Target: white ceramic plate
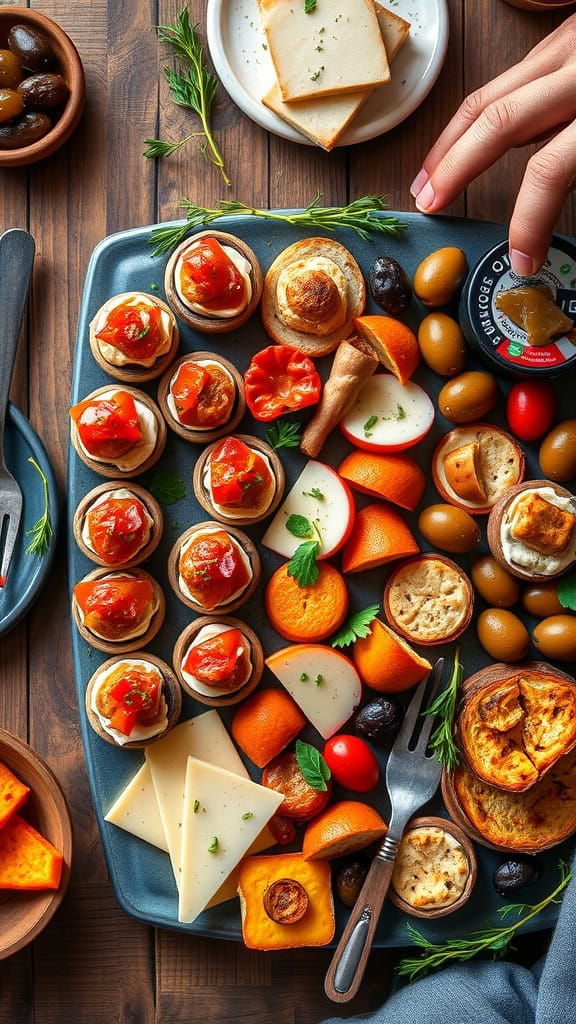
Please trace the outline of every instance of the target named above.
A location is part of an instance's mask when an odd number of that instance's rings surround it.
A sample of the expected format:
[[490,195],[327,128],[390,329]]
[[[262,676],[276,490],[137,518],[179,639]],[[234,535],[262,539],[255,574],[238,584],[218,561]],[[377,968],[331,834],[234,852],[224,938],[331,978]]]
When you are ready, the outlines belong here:
[[[422,102],[437,79],[446,55],[449,24],[446,0],[398,0],[390,9],[411,23],[410,35],[392,64],[392,82],[374,91],[339,141],[339,147],[367,141],[392,129],[412,113]],[[244,113],[263,128],[287,140],[309,145],[314,144],[265,107],[260,100],[274,82],[275,74],[262,27],[256,0],[207,0],[207,39],[211,57],[220,80],[231,98]]]

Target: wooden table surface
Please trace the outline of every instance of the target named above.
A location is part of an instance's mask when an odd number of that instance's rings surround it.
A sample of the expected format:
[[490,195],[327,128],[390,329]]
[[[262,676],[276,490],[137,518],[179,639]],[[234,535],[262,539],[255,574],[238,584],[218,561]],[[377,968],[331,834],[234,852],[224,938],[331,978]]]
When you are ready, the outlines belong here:
[[[118,907],[108,880],[86,777],[72,667],[64,534],[62,529],[55,565],[44,591],[26,619],[0,641],[0,725],[28,740],[48,762],[61,782],[72,812],[75,848],[70,888],[54,920],[31,946],[0,964],[0,1024],[93,1024],[203,1021],[209,1024],[256,1021],[260,1024],[316,1024],[335,1009],[323,995],[323,977],[331,956],[328,950],[269,955],[247,951],[238,944],[149,929],[126,916]],[[0,230],[27,226],[36,240],[37,251],[28,322],[20,343],[13,397],[43,439],[54,466],[65,503],[69,392],[79,306],[88,259],[95,244],[110,232],[178,217],[182,195],[209,206],[225,194],[222,179],[191,144],[174,157],[156,162],[143,159],[143,139],[157,135],[178,137],[190,132],[190,115],[173,106],[159,72],[166,58],[152,26],[174,21],[182,0],[33,0],[31,6],[57,20],[77,44],[87,75],[87,107],[81,126],[67,146],[43,165],[0,172]],[[330,154],[285,142],[248,121],[220,88],[215,125],[233,185],[228,194],[256,207],[304,206],[319,189],[330,205],[364,194],[386,192],[395,210],[413,210],[408,187],[426,151],[464,95],[514,62],[561,20],[562,15],[531,15],[496,0],[450,0],[450,42],[444,70],[426,101],[405,123],[376,141]],[[515,151],[482,176],[447,212],[505,223],[509,219],[527,151]],[[361,994],[345,1010],[345,1015],[379,1005],[385,993],[391,955],[374,950]],[[568,204],[558,228],[575,235],[574,203]],[[191,20],[205,26],[205,2],[190,0]]]

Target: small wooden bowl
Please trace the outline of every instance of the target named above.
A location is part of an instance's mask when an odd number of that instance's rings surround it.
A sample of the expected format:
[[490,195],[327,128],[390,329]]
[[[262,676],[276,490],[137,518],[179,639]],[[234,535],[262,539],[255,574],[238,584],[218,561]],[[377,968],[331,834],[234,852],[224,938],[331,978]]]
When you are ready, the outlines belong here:
[[[182,632],[176,642],[173,654],[173,665],[182,689],[193,698],[203,704],[213,707],[222,707],[235,705],[246,698],[257,686],[262,675],[264,664],[264,656],[261,642],[252,629],[240,620],[230,617],[226,617],[215,619],[209,616],[203,616],[189,624]],[[213,697],[200,693],[188,683],[182,671],[182,664],[189,647],[202,628],[214,624],[223,625],[240,629],[249,644],[252,667],[252,673],[249,679],[237,690]]]
[[[116,747],[123,749],[143,749],[165,736],[177,723],[180,716],[182,704],[182,692],[179,684],[172,670],[165,662],[146,651],[140,650],[129,655],[119,655],[111,658],[103,663],[90,678],[86,689],[85,702],[86,713],[90,724],[93,729],[103,740]],[[92,710],[91,703],[92,693],[97,680],[101,673],[113,668],[117,663],[135,660],[149,662],[158,668],[162,674],[164,683],[163,691],[167,707],[167,725],[163,731],[147,739],[120,744],[108,733],[104,730],[97,714]]]
[[83,622],[78,604],[74,596],[72,598],[72,615],[76,626],[83,639],[91,646],[106,653],[117,654],[135,651],[150,643],[160,630],[165,617],[165,597],[159,584],[151,575],[142,569],[134,568],[129,571],[122,569],[97,568],[84,577],[82,582],[102,579],[109,576],[127,575],[150,581],[153,586],[154,593],[157,603],[157,608],[151,619],[147,629],[141,634],[128,640],[107,640],[94,634]]
[[[89,325],[89,340],[92,353],[99,366],[110,376],[129,383],[145,382],[154,379],[162,374],[174,359],[178,350],[180,337],[176,319],[170,307],[160,298],[150,294],[129,292],[115,295],[100,307]],[[136,362],[117,365],[106,358],[101,349],[100,342],[96,334],[96,324],[102,312],[113,302],[114,306],[132,298],[137,294],[146,299],[150,305],[157,306],[169,316],[171,328],[170,346],[167,352],[157,358],[151,366],[146,366],[141,363]]]
[[[452,488],[445,475],[443,467],[445,458],[453,451],[474,438],[474,433],[485,433],[489,435],[499,435],[508,441],[515,454],[516,464],[513,483],[509,486],[514,486],[523,479],[525,468],[525,459],[523,451],[512,436],[501,428],[493,424],[480,422],[473,424],[467,424],[455,428],[441,438],[432,455],[432,473],[434,484],[438,492],[445,501],[468,512],[472,515],[481,515],[488,514],[499,497],[495,497],[493,501],[479,504],[467,500],[456,493]],[[502,493],[508,494],[508,490]]]
[[[393,629],[410,642],[422,646],[433,646],[454,641],[463,633],[468,626],[472,616],[474,601],[474,594],[471,582],[462,569],[452,560],[442,555],[435,553],[415,556],[401,563],[392,572],[386,584],[384,592],[384,608],[387,619]],[[467,606],[457,626],[448,633],[436,636],[432,639],[424,639],[411,632],[397,620],[391,610],[390,603],[390,594],[395,582],[407,568],[420,562],[431,561],[441,562],[450,567],[462,582],[466,591],[467,599]]]
[[412,820],[408,825],[404,834],[420,828],[438,828],[454,837],[462,847],[468,863],[468,874],[465,886],[459,897],[451,904],[436,908],[416,908],[406,901],[390,885],[389,894],[390,901],[408,915],[424,919],[434,919],[446,916],[458,910],[468,901],[477,879],[477,861],[473,845],[466,833],[455,823],[449,819],[432,816],[424,816]]
[[224,532],[230,535],[238,544],[248,557],[252,570],[252,579],[242,594],[233,600],[214,609],[207,609],[183,593],[179,585],[179,561],[181,549],[188,539],[196,533],[208,530],[222,530],[222,525],[215,521],[211,520],[195,524],[187,530],[177,539],[172,548],[168,560],[168,578],[173,590],[181,601],[195,611],[205,615],[209,612],[212,617],[217,618],[224,616],[240,607],[249,600],[259,583],[261,576],[261,561],[256,547],[245,533],[229,525]]
[[97,398],[104,394],[113,393],[117,391],[124,391],[132,395],[134,399],[147,407],[154,415],[157,430],[156,443],[153,451],[143,462],[133,467],[123,470],[113,461],[99,461],[87,455],[81,443],[76,423],[71,418],[71,442],[80,459],[96,474],[109,478],[118,478],[127,479],[141,475],[153,466],[160,458],[165,448],[167,433],[166,424],[156,403],[146,394],[140,390],[126,385],[117,387],[108,385],[97,389],[85,396],[84,401]]
[[[196,351],[179,358],[167,369],[159,383],[158,392],[158,403],[162,413],[169,427],[182,438],[190,443],[203,445],[215,440],[233,431],[245,414],[246,409],[243,376],[230,361],[219,355],[206,351]],[[223,424],[210,430],[198,430],[187,427],[174,417],[168,403],[168,397],[171,381],[180,366],[187,362],[195,362],[208,359],[219,364],[232,376],[235,386],[236,394],[231,417]]]
[[2,923],[0,931],[0,960],[16,953],[37,937],[51,919],[62,902],[69,880],[72,855],[72,828],[69,810],[60,784],[48,766],[36,752],[22,740],[8,731],[0,729],[0,760],[32,791],[19,813],[63,854],[62,876],[58,890],[19,892],[8,890],[0,890],[0,916]]
[[544,487],[549,487],[559,496],[571,499],[575,498],[571,492],[557,483],[543,479],[525,481],[517,485],[500,498],[493,508],[488,519],[487,530],[488,545],[493,556],[497,562],[511,574],[521,579],[533,582],[544,582],[553,580],[567,572],[573,567],[574,561],[555,573],[541,574],[529,571],[516,566],[507,561],[503,551],[500,534],[502,521],[512,501],[522,492]]
[[263,455],[268,459],[275,483],[275,487],[270,504],[255,515],[241,515],[227,516],[214,507],[209,490],[206,486],[204,480],[206,464],[219,443],[215,442],[206,448],[200,455],[195,464],[193,475],[193,488],[195,496],[198,502],[213,519],[225,524],[246,525],[255,524],[271,516],[278,506],[282,498],[285,484],[285,476],[283,466],[279,457],[272,447],[257,437],[239,434],[235,436],[249,447]]
[[[263,288],[263,276],[257,257],[251,248],[239,238],[231,234],[215,230],[204,230],[193,235],[184,241],[175,249],[167,263],[165,274],[165,291],[169,304],[181,320],[197,331],[209,334],[221,334],[231,332],[239,328],[249,320],[259,304]],[[225,319],[199,314],[190,309],[180,298],[175,285],[175,273],[177,264],[181,256],[203,238],[213,238],[223,246],[227,246],[234,249],[247,259],[251,267],[250,276],[252,287],[252,295],[249,303],[241,313],[234,317]]]
[[94,488],[83,497],[75,512],[73,520],[73,532],[75,540],[82,553],[93,562],[110,570],[132,568],[149,558],[160,542],[163,528],[163,514],[159,504],[150,493],[140,486],[131,481],[127,489],[143,503],[154,524],[147,544],[143,547],[127,562],[111,564],[107,562],[93,551],[84,541],[82,534],[85,518],[92,505],[103,495],[112,491],[126,488],[126,482],[121,480],[102,483]]

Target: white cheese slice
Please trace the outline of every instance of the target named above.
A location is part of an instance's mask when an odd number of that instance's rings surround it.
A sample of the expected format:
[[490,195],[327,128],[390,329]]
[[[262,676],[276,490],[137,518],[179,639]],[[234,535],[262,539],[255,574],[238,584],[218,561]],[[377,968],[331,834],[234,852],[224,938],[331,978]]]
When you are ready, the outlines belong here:
[[237,865],[284,799],[283,795],[223,769],[189,757],[187,761],[181,834],[181,867],[178,920],[187,923],[194,921]]
[[[321,539],[321,557],[329,557],[340,548],[351,531],[355,514],[354,501],[348,487],[332,468],[318,461],[310,460],[283,501],[260,542],[286,558],[290,558],[303,541]],[[308,537],[297,537],[287,529],[286,523],[290,515],[304,516],[314,526]]]
[[266,659],[266,664],[293,698],[311,723],[326,740],[335,734],[348,720],[360,703],[362,691],[361,680],[352,661],[344,655],[330,647],[319,644],[295,644],[277,651]]
[[149,766],[145,761],[136,773],[119,795],[115,802],[105,816],[105,820],[167,853],[168,847],[156,798]]

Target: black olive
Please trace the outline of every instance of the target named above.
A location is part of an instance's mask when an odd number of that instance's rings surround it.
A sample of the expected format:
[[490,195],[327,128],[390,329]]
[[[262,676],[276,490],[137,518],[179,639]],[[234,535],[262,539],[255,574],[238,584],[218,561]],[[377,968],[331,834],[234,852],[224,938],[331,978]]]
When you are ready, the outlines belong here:
[[355,721],[355,728],[359,735],[368,739],[378,741],[393,738],[399,730],[402,720],[402,712],[397,704],[385,697],[380,697],[375,699],[358,711]]
[[359,860],[354,860],[341,867],[337,874],[335,887],[337,895],[341,902],[347,907],[353,907],[358,897],[366,877],[368,869],[367,864]]
[[409,304],[412,294],[412,289],[408,276],[398,261],[392,257],[383,256],[376,259],[369,270],[369,285],[372,296],[377,305],[385,312],[393,316],[403,312]]
[[36,110],[52,109],[61,105],[66,101],[69,92],[67,84],[62,76],[52,73],[31,75],[18,86],[17,92],[21,96],[25,106],[29,109]]
[[32,144],[47,134],[52,128],[52,121],[45,113],[28,112],[11,121],[0,125],[0,150],[11,150]]
[[493,874],[493,881],[494,887],[499,894],[504,896],[528,885],[536,879],[538,874],[537,865],[530,861],[517,859],[506,861],[496,868]]
[[8,46],[18,59],[22,67],[28,71],[37,72],[49,71],[54,65],[56,58],[49,41],[43,33],[32,27],[23,24],[13,25],[8,37]]

